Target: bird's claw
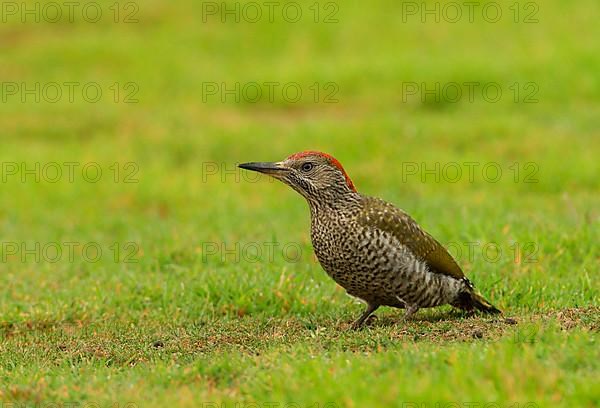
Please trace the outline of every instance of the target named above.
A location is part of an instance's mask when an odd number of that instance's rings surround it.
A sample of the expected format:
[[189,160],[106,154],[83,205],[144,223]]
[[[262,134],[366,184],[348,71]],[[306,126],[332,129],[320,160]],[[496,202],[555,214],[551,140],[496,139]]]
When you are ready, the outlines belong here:
[[350,327],[351,330],[359,330],[373,323],[373,321],[377,319],[377,315],[371,315],[364,319],[360,319],[352,323]]

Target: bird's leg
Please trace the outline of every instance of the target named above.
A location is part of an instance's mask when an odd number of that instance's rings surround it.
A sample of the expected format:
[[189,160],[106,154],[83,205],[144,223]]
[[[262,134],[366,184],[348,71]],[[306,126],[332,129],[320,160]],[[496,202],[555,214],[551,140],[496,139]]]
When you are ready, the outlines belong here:
[[419,307],[416,305],[406,305],[406,311],[404,317],[405,322],[407,320],[419,310]]
[[367,308],[363,314],[352,324],[352,329],[356,330],[360,328],[368,317],[376,310],[378,309],[379,305],[377,304],[372,303],[368,303]]

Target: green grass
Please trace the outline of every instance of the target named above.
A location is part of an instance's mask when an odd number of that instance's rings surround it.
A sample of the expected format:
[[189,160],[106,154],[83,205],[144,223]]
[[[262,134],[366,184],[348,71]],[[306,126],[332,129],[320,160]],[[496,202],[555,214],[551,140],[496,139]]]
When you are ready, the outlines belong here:
[[[538,24],[514,24],[508,2],[499,2],[509,17],[496,23],[402,21],[398,2],[339,3],[338,24],[313,23],[308,16],[299,23],[222,23],[215,17],[203,23],[201,2],[143,2],[134,24],[88,23],[22,24],[12,19],[1,25],[0,77],[4,83],[98,82],[105,93],[99,102],[22,103],[17,96],[0,103],[0,163],[25,163],[29,168],[54,162],[98,163],[104,173],[97,183],[86,182],[78,171],[73,182],[20,181],[20,173],[0,182],[0,402],[32,405],[86,401],[105,406],[203,406],[279,402],[305,407],[414,406],[497,402],[499,407],[597,406],[600,397],[599,310],[600,106],[599,2],[551,1],[539,3]],[[236,162],[279,159],[306,148],[327,151],[342,161],[361,193],[383,197],[406,210],[453,252],[475,285],[512,320],[462,316],[448,308],[420,311],[412,321],[402,322],[402,311],[381,308],[371,326],[357,333],[346,329],[362,309],[328,278],[315,260],[310,244],[308,206],[291,189],[263,178],[253,183],[234,170]],[[203,82],[297,82],[309,97],[291,104],[279,95],[270,103],[203,101]],[[403,102],[402,83],[497,82],[507,94],[497,103],[488,103],[477,93],[474,101],[411,97]],[[497,163],[503,172],[499,182],[491,183],[478,171],[471,183],[465,173],[456,183],[403,173],[408,162],[429,168],[464,162]],[[60,242],[64,252],[56,263],[20,251],[10,256],[7,245],[16,244],[34,248]],[[537,103],[514,103],[508,87],[516,82],[538,84]],[[313,103],[309,87],[315,82],[338,84],[337,103]],[[110,85],[137,83],[139,104],[114,103]],[[80,252],[86,243],[97,243],[103,254],[93,263]],[[496,243],[502,254],[484,256],[482,246]],[[282,247],[300,251],[293,262],[285,258]],[[76,243],[71,260],[64,243]],[[134,183],[121,182],[135,169]],[[534,168],[536,183],[524,182]],[[118,183],[113,181],[115,161],[119,167]],[[270,257],[266,249],[275,242],[278,246]],[[515,183],[514,162],[521,169]]]

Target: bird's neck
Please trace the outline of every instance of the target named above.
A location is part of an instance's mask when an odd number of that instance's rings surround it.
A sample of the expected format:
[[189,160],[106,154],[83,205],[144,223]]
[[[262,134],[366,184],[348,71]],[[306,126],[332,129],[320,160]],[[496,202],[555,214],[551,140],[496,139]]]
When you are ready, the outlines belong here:
[[355,192],[351,192],[340,196],[339,195],[334,198],[330,197],[327,199],[313,199],[307,198],[311,213],[311,217],[316,218],[334,215],[341,215],[347,212],[351,212],[360,206],[361,200],[361,195]]

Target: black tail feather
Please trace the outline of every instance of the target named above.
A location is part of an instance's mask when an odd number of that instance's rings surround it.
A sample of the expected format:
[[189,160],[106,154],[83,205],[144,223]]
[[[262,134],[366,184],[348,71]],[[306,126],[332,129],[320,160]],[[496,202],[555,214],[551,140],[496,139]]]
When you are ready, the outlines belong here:
[[454,306],[467,311],[477,310],[489,314],[500,314],[503,312],[497,308],[484,298],[480,295],[472,291],[465,291],[460,294],[458,299]]
[[473,293],[471,297],[472,297],[473,303],[474,308],[485,313],[492,314],[500,314],[503,312],[494,306],[479,294]]

